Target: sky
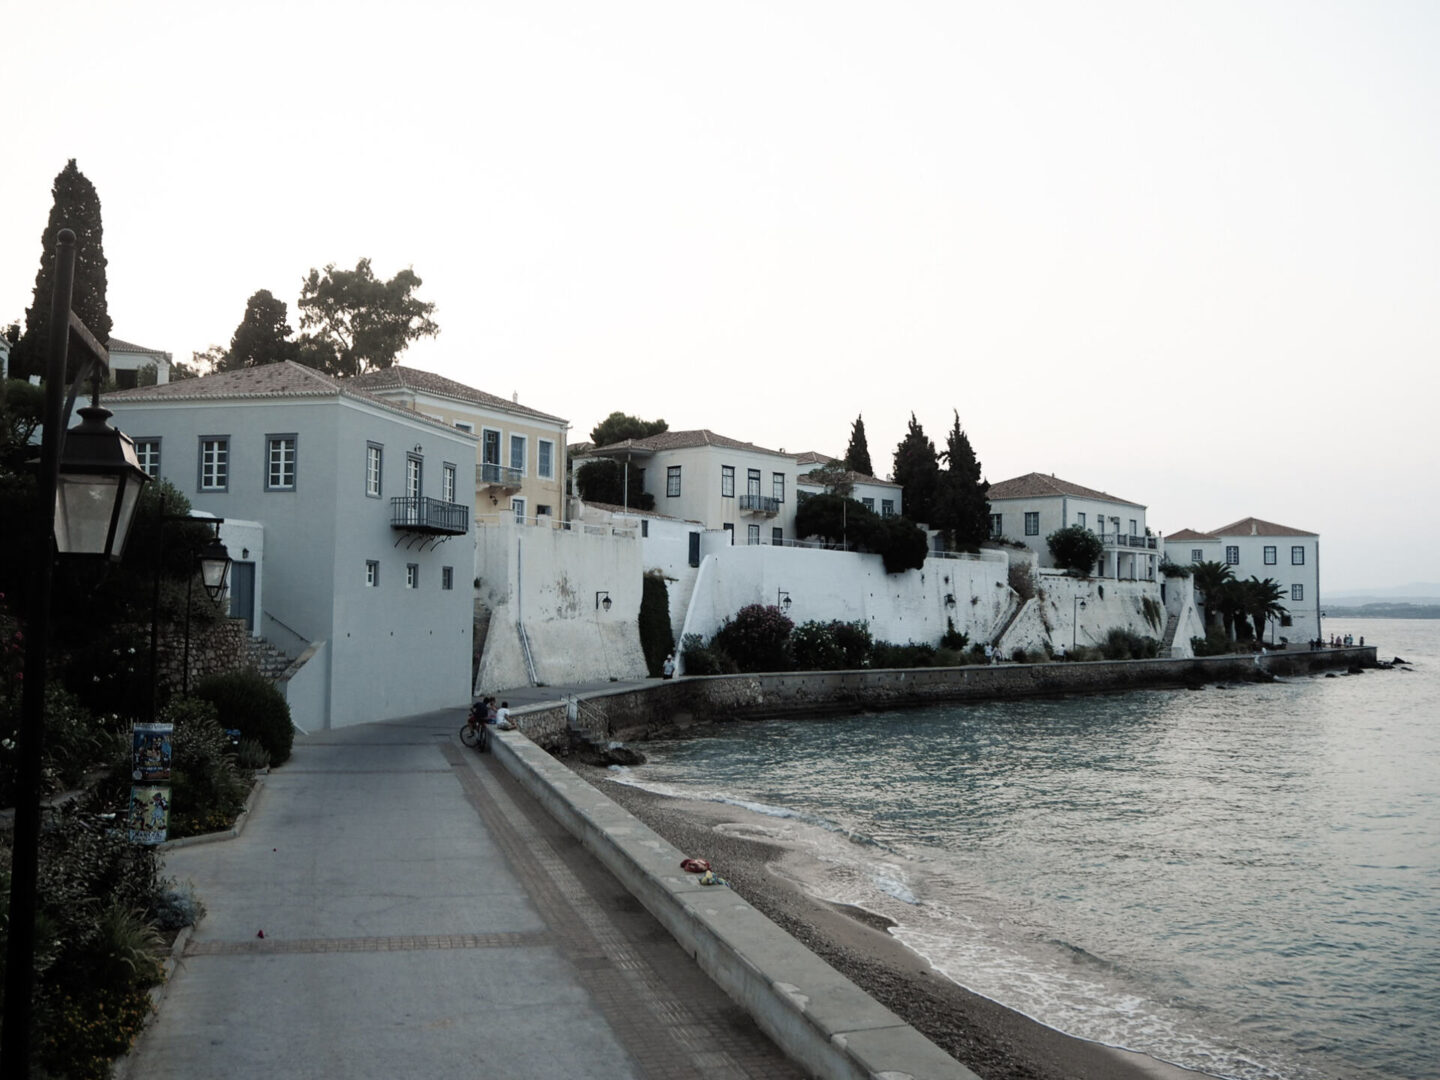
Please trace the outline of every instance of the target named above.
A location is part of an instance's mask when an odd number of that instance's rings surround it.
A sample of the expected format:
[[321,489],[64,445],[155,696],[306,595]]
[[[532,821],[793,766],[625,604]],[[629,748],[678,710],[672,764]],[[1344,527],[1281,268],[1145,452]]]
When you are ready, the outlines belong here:
[[1039,470],[1146,505],[1152,529],[1214,528],[1250,515],[1321,534],[1323,592],[1433,581],[1440,521],[1435,361],[1440,334],[1440,5],[1396,2],[783,2],[309,2],[222,4],[0,0],[0,323],[22,318],[31,299],[54,178],[72,156],[100,194],[114,336],[184,358],[229,338],[259,288],[294,306],[309,268],[370,258],[380,277],[413,266],[442,333],[412,346],[400,360],[568,419],[576,442],[612,409],[787,450],[844,454],[853,419],[863,416],[875,471],[885,476],[912,414],[940,448],[957,414],[991,482]]

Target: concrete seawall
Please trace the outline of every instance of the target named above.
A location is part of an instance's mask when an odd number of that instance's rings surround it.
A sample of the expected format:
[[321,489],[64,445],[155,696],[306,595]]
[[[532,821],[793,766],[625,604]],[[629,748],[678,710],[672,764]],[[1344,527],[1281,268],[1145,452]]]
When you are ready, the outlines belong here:
[[[1194,658],[978,666],[690,677],[585,696],[574,723],[594,737],[627,741],[643,739],[718,720],[808,716],[978,700],[1192,686],[1377,666],[1375,646]],[[531,710],[517,718],[524,733],[543,747],[565,740],[570,721],[566,705]]]

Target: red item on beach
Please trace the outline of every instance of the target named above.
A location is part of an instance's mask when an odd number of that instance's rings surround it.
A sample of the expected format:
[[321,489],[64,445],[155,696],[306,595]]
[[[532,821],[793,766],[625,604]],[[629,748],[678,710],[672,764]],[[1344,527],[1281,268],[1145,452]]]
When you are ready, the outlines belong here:
[[707,860],[691,858],[687,858],[681,862],[680,866],[684,870],[691,873],[703,873],[711,869],[710,865]]

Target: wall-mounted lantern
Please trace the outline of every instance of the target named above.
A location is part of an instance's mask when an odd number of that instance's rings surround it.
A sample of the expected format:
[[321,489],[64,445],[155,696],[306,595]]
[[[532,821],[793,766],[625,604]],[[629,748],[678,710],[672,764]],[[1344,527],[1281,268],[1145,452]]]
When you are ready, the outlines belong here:
[[782,589],[777,589],[777,604],[786,614],[791,609],[792,601],[789,592]]
[[612,600],[608,591],[596,591],[596,610],[603,609],[606,613],[612,608]]

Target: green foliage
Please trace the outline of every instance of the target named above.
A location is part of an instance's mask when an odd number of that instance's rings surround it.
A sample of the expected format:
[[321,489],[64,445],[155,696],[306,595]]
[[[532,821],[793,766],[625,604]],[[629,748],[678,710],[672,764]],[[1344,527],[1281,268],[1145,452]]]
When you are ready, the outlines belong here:
[[874,648],[872,666],[884,669],[929,667],[942,666],[942,659],[940,651],[936,646],[926,643],[915,643],[897,644],[889,642],[877,642]]
[[878,547],[887,573],[899,573],[909,569],[923,569],[929,550],[926,533],[906,517],[880,518],[878,528],[865,538],[866,545],[874,551]]
[[833,620],[828,622],[810,621],[797,626],[791,634],[790,645],[794,667],[800,670],[849,670],[869,666],[873,644],[868,624],[864,621],[847,622]]
[[882,518],[857,501],[835,494],[821,494],[805,499],[797,509],[796,530],[799,536],[818,536],[832,543],[843,543],[849,548],[881,555],[888,574],[923,567],[928,551],[925,532],[905,517]]
[[[118,718],[112,716],[98,717],[90,713],[77,699],[54,680],[49,680],[45,691],[45,738],[42,763],[42,787],[48,794],[77,788],[88,771],[107,764],[117,753],[116,734],[120,726]],[[0,807],[14,807],[16,756],[22,703],[17,684],[16,691],[0,697]]]
[[852,430],[844,459],[844,465],[848,470],[867,476],[875,475],[868,448],[868,444],[862,415],[858,415],[852,426]]
[[280,691],[268,680],[252,669],[211,676],[203,680],[195,690],[195,696],[214,704],[221,728],[239,730],[242,738],[253,737],[263,745],[270,756],[270,765],[282,765],[290,756],[294,733],[288,705]]
[[218,719],[217,709],[210,701],[197,698],[177,698],[162,712],[160,720],[174,725],[171,779],[172,795],[169,835],[174,838],[216,831],[231,826],[243,805],[249,785],[237,762],[234,747]]
[[668,586],[662,572],[656,570],[645,573],[642,582],[642,597],[638,621],[639,637],[650,677],[660,677],[665,657],[673,652],[674,641],[669,612]]
[[1097,535],[1083,526],[1072,525],[1051,533],[1047,538],[1047,545],[1057,566],[1085,576],[1093,574],[1097,563],[1103,555],[1103,543]]
[[1013,560],[1009,563],[1007,576],[1009,585],[1023,601],[1033,598],[1038,592],[1033,565],[1027,560]]
[[247,737],[239,740],[235,750],[236,761],[237,765],[242,771],[251,773],[268,768],[270,759],[268,752],[258,739]]
[[843,462],[831,462],[810,471],[811,478],[821,486],[825,494],[837,495],[849,498],[853,493],[854,486],[853,473]]
[[0,384],[0,469],[18,473],[25,469],[25,462],[36,455],[36,448],[30,440],[42,426],[45,392],[43,387],[18,379],[9,379]]
[[408,267],[388,281],[375,278],[369,258],[361,258],[353,271],[337,269],[333,262],[320,271],[312,269],[303,283],[298,305],[302,330],[313,331],[301,341],[298,359],[336,375],[349,376],[392,366],[396,358],[414,339],[437,336],[440,327],[432,320],[435,304],[419,300],[414,294],[423,281]]
[[1222,630],[1214,629],[1208,631],[1205,637],[1191,637],[1191,645],[1194,655],[1198,657],[1230,654],[1234,649],[1234,645]]
[[1151,637],[1138,635],[1130,631],[1118,628],[1111,628],[1100,648],[1106,660],[1115,660],[1153,658],[1158,655],[1159,642]]
[[152,901],[149,916],[150,922],[160,931],[174,931],[197,924],[206,912],[205,906],[196,893],[193,884],[187,882],[183,884],[173,880],[163,884]]
[[740,672],[764,672],[789,670],[791,662],[787,646],[794,623],[775,605],[752,604],[741,608],[733,617],[725,621],[710,643],[731,657]]
[[1230,566],[1214,561],[1203,561],[1192,565],[1194,588],[1200,593],[1205,609],[1207,635],[1210,626],[1223,617],[1227,602],[1227,587],[1235,578]]
[[903,509],[908,517],[919,522],[933,522],[940,469],[936,448],[912,413],[906,435],[897,446],[894,455],[893,480],[902,486]]
[[1240,614],[1249,618],[1253,626],[1256,641],[1264,638],[1266,620],[1273,619],[1278,622],[1289,610],[1279,601],[1287,596],[1286,592],[1275,580],[1268,577],[1262,581],[1253,575],[1248,580],[1234,583],[1236,594],[1233,599]]
[[228,371],[297,359],[299,344],[292,339],[293,331],[288,322],[286,302],[276,299],[269,290],[260,289],[249,298],[243,318],[233,334],[229,348],[220,360],[217,370]]
[[1148,624],[1157,631],[1161,629],[1163,617],[1163,610],[1159,602],[1151,597],[1145,596],[1141,598],[1143,612]]
[[[31,305],[25,312],[25,328],[10,357],[10,372],[15,377],[46,374],[50,318],[52,310],[57,236],[63,227],[76,233],[75,270],[71,307],[99,342],[108,342],[112,327],[107,304],[107,279],[100,200],[92,183],[78,169],[76,160],[71,158],[55,179],[52,188],[53,201],[46,229],[42,234],[42,252]],[[67,384],[78,369],[79,355],[72,349],[67,376]]]
[[[644,491],[642,470],[631,463],[605,458],[598,458],[583,462],[574,473],[576,490],[584,501],[604,503],[645,511],[654,510],[654,496]],[[625,470],[628,470],[628,488]]]
[[733,674],[739,671],[734,662],[727,654],[711,645],[707,645],[700,634],[689,634],[684,637],[682,645],[682,657],[684,673],[688,675],[710,675]]
[[617,410],[612,412],[592,429],[590,436],[594,446],[601,447],[631,439],[640,439],[668,431],[668,423],[662,419],[646,421]]
[[956,410],[953,426],[947,438],[946,450],[941,455],[947,466],[939,475],[932,524],[944,533],[947,544],[952,548],[975,550],[989,538],[991,526],[988,494],[989,484],[982,479],[982,469],[968,438],[962,428]]
[[958,652],[963,652],[967,647],[969,640],[968,635],[956,630],[952,618],[947,617],[947,629],[941,638],[940,644],[942,648],[946,648]]
[[1178,564],[1166,558],[1161,560],[1160,569],[1161,573],[1168,578],[1187,578],[1191,576],[1192,570],[1191,566]]

